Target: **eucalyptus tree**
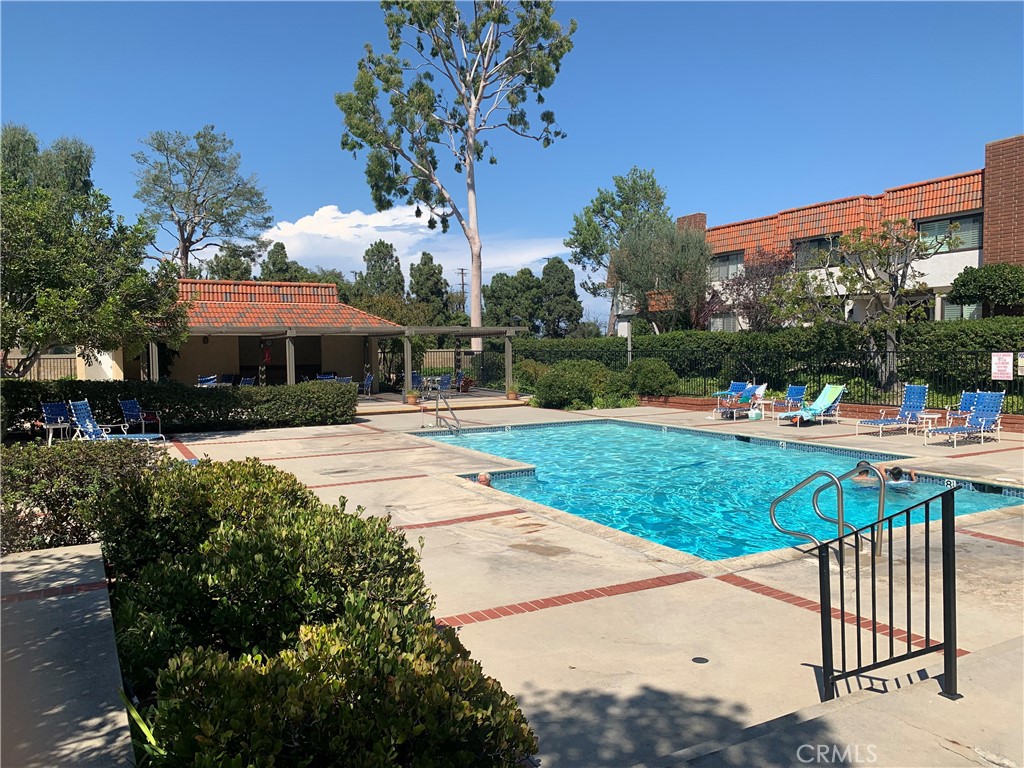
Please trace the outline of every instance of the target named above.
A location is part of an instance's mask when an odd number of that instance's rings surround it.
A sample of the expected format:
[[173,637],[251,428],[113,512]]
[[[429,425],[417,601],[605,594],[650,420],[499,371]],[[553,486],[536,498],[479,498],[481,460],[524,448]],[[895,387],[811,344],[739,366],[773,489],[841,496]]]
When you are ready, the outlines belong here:
[[180,132],[156,131],[141,141],[147,150],[134,153],[133,157],[139,166],[136,172],[138,187],[135,197],[144,204],[144,215],[149,222],[169,235],[175,245],[162,249],[153,242],[153,246],[167,258],[175,260],[182,278],[190,273],[190,261],[208,248],[217,248],[227,241],[238,243],[255,242],[271,224],[270,207],[256,177],[241,175],[241,154],[232,151],[233,143],[225,134],[216,132],[214,125],[207,125],[191,137]]
[[672,224],[671,216],[665,204],[667,193],[658,183],[652,170],[643,170],[634,166],[626,175],[613,177],[613,190],[599,188],[596,195],[580,214],[575,214],[573,226],[564,244],[571,252],[570,262],[583,268],[590,276],[580,285],[592,296],[607,296],[612,299],[611,314],[608,323],[608,334],[613,332],[618,291],[616,279],[609,269],[613,257],[619,251],[621,242],[630,232],[645,227],[658,227]]
[[[489,136],[498,131],[537,141],[546,147],[564,136],[549,109],[539,111],[540,130],[532,129],[526,107],[531,96],[543,105],[543,92],[553,85],[564,57],[570,51],[577,22],[571,21],[566,31],[555,19],[552,2],[522,2],[513,10],[508,2],[488,0],[467,4],[385,0],[382,4],[391,53],[378,53],[368,44],[350,92],[336,94],[335,102],[344,114],[345,131],[340,144],[345,151],[366,152],[366,174],[376,210],[390,209],[396,201],[415,206],[418,217],[426,210],[428,227],[446,230],[454,217],[467,239],[471,262],[470,305],[471,325],[479,327],[482,321],[482,243],[478,214],[477,165],[486,158],[491,165],[497,162]],[[451,157],[446,170],[438,156],[439,151]],[[459,175],[463,177],[464,198],[456,190]]]

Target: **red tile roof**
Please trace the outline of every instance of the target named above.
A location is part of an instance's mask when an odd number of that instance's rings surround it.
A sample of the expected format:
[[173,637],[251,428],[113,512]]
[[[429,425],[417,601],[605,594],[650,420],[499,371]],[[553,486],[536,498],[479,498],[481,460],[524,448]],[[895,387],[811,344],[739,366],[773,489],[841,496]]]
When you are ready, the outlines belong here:
[[333,284],[180,279],[179,283],[180,301],[192,301],[188,314],[189,324],[193,331],[221,330],[228,332],[235,330],[317,329],[319,333],[326,329],[357,328],[398,328],[397,324],[342,303],[337,299],[337,287]]
[[912,222],[944,215],[970,212],[982,209],[982,183],[983,171],[979,170],[890,189],[877,196],[856,196],[783,211],[767,217],[715,226],[707,229],[707,239],[716,255],[741,250],[751,255],[759,248],[769,251],[787,250],[793,241],[845,233],[862,226],[870,230],[880,227],[882,221],[905,218]]

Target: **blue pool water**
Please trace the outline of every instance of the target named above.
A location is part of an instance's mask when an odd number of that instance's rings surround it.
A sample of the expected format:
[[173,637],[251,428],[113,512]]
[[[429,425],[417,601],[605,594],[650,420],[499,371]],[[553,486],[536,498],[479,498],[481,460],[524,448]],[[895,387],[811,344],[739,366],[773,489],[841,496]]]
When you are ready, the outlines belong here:
[[[859,457],[758,444],[675,430],[662,431],[621,423],[597,422],[495,431],[466,431],[459,435],[430,435],[434,440],[536,465],[536,476],[494,477],[495,488],[706,559],[715,560],[790,546],[799,541],[774,530],[767,515],[772,500],[814,472],[823,469],[838,475],[853,469]],[[812,487],[781,504],[777,516],[783,527],[807,530],[823,540],[835,537],[835,527],[815,518],[810,507]],[[878,490],[844,482],[844,508],[847,521],[858,527],[877,517]],[[955,494],[957,515],[1023,503],[1017,498],[962,489]],[[887,515],[941,492],[941,485],[919,482],[887,493]],[[835,516],[835,493],[829,490],[820,496],[823,513]],[[879,456],[865,456],[876,462]]]

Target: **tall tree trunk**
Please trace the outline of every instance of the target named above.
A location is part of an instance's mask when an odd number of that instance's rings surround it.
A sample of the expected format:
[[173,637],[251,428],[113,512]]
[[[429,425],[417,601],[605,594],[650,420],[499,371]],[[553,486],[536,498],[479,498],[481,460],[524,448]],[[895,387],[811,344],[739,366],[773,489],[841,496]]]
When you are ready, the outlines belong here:
[[[475,164],[472,152],[475,145],[475,132],[467,131],[467,148],[465,159],[467,194],[467,225],[465,233],[470,247],[471,261],[470,312],[471,327],[482,327],[482,245],[479,232],[477,197],[475,186]],[[478,352],[483,350],[482,339],[474,336],[471,340],[471,349]],[[470,126],[474,124],[475,116],[472,109],[469,115]]]

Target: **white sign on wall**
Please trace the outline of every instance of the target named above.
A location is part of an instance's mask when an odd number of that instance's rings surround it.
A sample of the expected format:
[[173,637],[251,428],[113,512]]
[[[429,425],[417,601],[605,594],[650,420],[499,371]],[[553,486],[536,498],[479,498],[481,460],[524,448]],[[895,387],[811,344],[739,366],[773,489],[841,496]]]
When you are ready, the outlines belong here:
[[1014,353],[993,352],[991,359],[991,380],[1012,380],[1014,376]]

